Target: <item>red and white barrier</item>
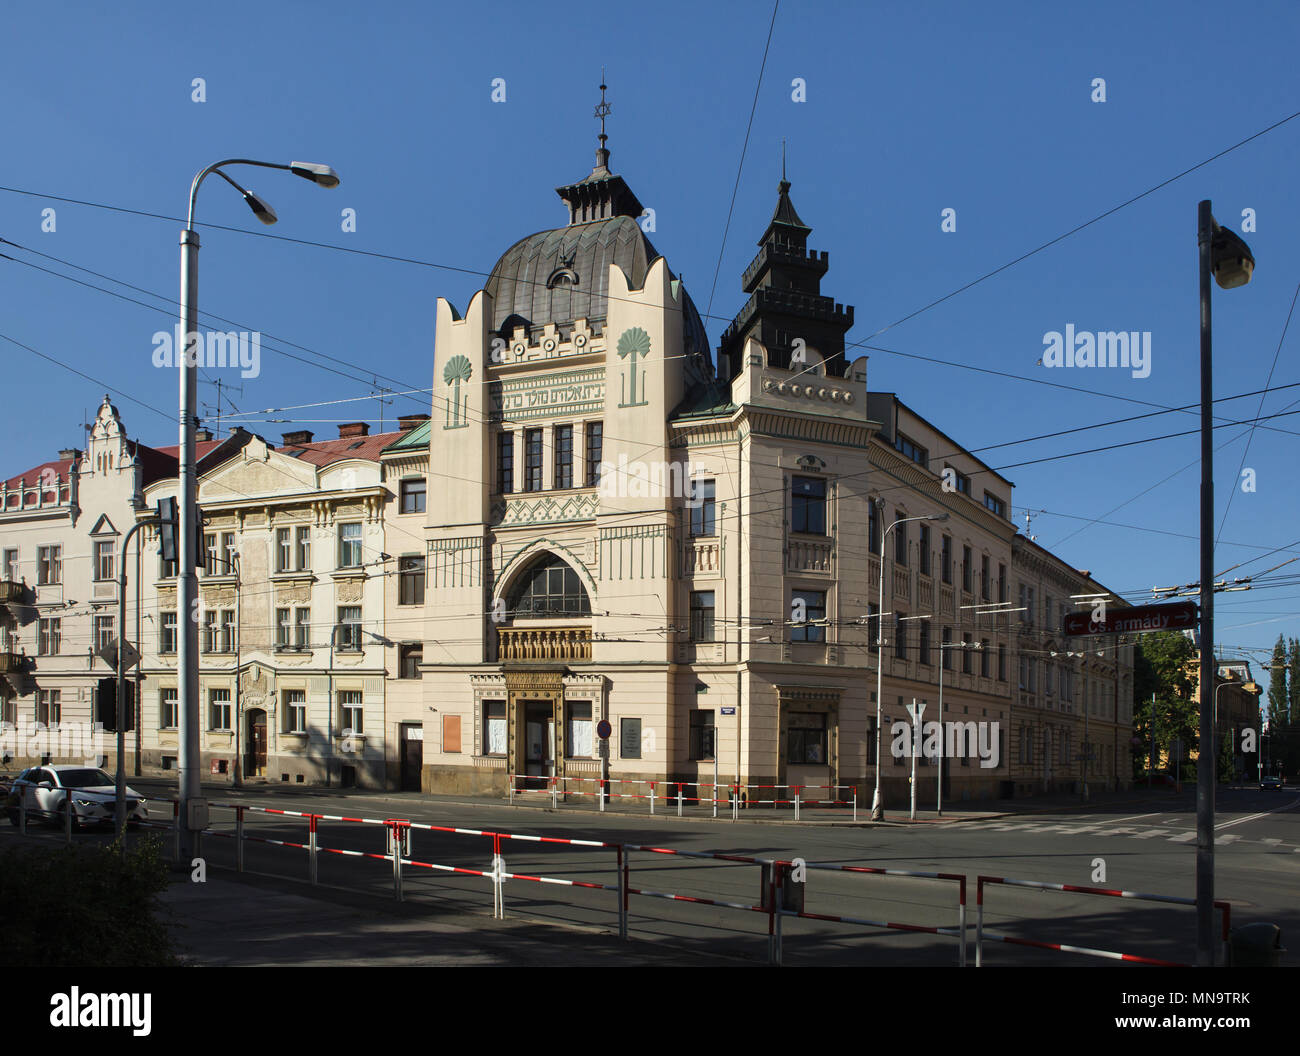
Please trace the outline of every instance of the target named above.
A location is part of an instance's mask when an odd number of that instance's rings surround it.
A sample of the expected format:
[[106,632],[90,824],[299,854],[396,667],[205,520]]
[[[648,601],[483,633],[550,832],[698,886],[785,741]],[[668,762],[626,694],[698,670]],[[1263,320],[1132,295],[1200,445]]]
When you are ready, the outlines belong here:
[[[1195,906],[1196,899],[1112,889],[979,875],[977,882],[976,967],[982,966],[982,943],[985,938],[1011,944],[1155,966],[1190,967],[1185,963],[1160,960],[1132,954],[1027,939],[985,931],[983,925],[983,897],[985,884],[993,884],[1162,903]],[[1222,939],[1226,947],[1230,931],[1230,903],[1215,899],[1214,906],[1222,911]]]

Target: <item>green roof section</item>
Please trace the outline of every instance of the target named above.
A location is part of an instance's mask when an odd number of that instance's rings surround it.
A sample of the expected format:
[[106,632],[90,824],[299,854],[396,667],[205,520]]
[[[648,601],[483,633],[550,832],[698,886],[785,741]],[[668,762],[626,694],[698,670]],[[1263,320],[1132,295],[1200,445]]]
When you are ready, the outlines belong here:
[[429,446],[432,420],[431,419],[424,422],[383,449],[380,455],[406,451],[427,450]]
[[703,418],[729,414],[737,409],[730,399],[729,386],[714,380],[702,384],[698,383],[690,388],[681,402],[671,415],[669,420],[674,421],[689,418]]

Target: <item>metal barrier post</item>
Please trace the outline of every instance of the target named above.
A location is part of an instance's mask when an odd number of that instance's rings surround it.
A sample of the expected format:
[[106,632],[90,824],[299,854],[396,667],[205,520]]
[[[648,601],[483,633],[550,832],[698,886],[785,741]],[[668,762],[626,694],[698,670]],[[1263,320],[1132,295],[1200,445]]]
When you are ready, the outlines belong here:
[[180,835],[179,802],[173,800],[173,859],[175,863],[180,863]]
[[718,815],[718,804],[717,795],[718,787],[715,779],[715,781],[712,787],[712,817],[716,819]]
[[677,788],[677,817],[683,817],[683,784],[679,781]]
[[629,891],[630,851],[621,844],[619,850],[622,865],[621,894],[621,937],[625,939],[629,938]]
[[770,867],[768,891],[769,929],[769,965],[775,965],[779,963],[776,948],[776,893],[777,889],[776,882],[777,867],[774,861]]
[[74,806],[69,798],[65,798],[63,814],[64,814],[64,833],[65,843],[71,846],[72,840],[72,821]]
[[852,796],[853,818],[853,822],[857,823],[857,798],[856,785],[852,787]]
[[732,821],[738,821],[739,811],[739,785],[734,785],[732,791]]
[[551,781],[551,787],[552,809],[558,809],[556,777],[552,776]]
[[650,795],[649,799],[650,809],[650,814],[653,816],[655,812],[655,798],[656,784],[652,781],[650,784]]
[[959,896],[958,928],[960,934],[959,967],[967,967],[966,917],[966,879],[964,875],[960,883]]
[[508,792],[509,803],[513,806],[514,802],[515,789],[514,782],[514,775],[512,774],[508,774],[508,781],[509,785]]
[[975,962],[976,967],[982,966],[983,905],[983,881],[981,877],[977,881],[977,912],[976,935]]
[[317,816],[312,813],[309,817],[309,868],[310,884],[317,885],[318,877],[317,840]]
[[605,778],[599,780],[599,808],[600,812],[605,812],[606,806],[606,797],[607,791]]
[[244,868],[244,809],[243,805],[236,805],[236,864],[237,872],[243,872]]
[[802,786],[796,786],[794,790],[794,819],[797,823],[800,819],[800,790]]
[[491,878],[493,883],[494,903],[494,919],[504,919],[503,879],[502,874],[505,870],[505,864],[500,852],[500,835],[493,832],[493,856]]
[[27,813],[24,800],[20,796],[19,805],[19,832],[21,836],[27,836]]
[[624,858],[625,853],[623,845],[619,844],[616,848],[617,857],[616,862],[616,878],[618,906],[618,918],[619,938],[627,940],[627,905],[628,891],[626,864]]
[[401,862],[403,849],[404,822],[398,819],[389,819],[393,854],[394,878],[394,894],[397,901],[403,901]]

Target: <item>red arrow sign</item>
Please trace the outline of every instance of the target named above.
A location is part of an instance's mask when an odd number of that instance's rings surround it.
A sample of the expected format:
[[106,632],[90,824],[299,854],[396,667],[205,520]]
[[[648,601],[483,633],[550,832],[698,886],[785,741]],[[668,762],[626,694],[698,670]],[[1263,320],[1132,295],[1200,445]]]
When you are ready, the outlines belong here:
[[1198,611],[1195,603],[1188,601],[1166,604],[1119,608],[1108,606],[1104,620],[1094,622],[1091,611],[1066,614],[1062,633],[1067,636],[1153,632],[1196,628],[1198,621]]

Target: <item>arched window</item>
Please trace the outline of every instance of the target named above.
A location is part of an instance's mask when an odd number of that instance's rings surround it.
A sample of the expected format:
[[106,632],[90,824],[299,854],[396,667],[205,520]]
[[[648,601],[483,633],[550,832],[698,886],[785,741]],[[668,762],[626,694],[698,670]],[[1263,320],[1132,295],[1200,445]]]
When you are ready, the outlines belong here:
[[591,616],[591,610],[589,597],[576,571],[556,555],[543,555],[533,562],[523,573],[508,599],[510,616],[525,617],[576,616]]

